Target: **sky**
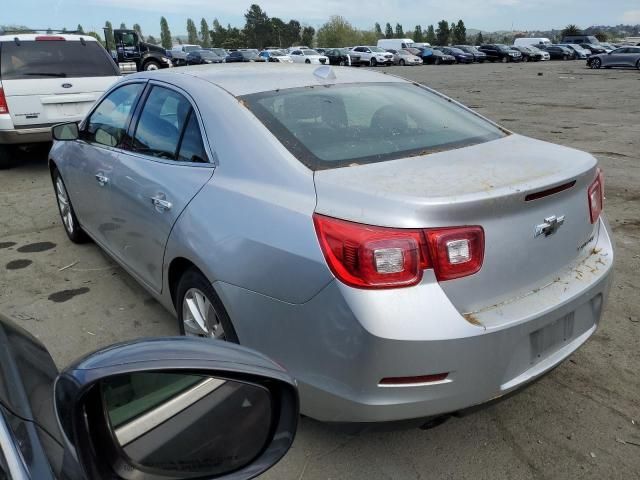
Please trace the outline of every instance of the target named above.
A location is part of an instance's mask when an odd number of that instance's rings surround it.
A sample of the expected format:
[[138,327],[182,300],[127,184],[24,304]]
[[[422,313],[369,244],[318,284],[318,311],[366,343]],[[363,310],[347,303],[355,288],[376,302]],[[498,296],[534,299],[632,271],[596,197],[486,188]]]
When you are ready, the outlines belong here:
[[251,3],[258,3],[267,14],[287,21],[293,18],[318,29],[331,15],[340,14],[358,28],[370,29],[376,21],[384,28],[385,22],[401,23],[406,31],[420,25],[436,24],[441,19],[456,21],[461,18],[467,27],[490,31],[505,30],[545,30],[562,28],[568,24],[575,24],[583,28],[594,25],[640,24],[640,0],[502,0],[371,0],[359,1],[327,0],[96,0],[2,0],[11,3],[11,7],[3,9],[0,23],[25,25],[31,28],[63,28],[74,29],[80,23],[85,31],[102,29],[107,19],[116,27],[123,21],[130,28],[135,23],[139,23],[144,34],[158,35],[160,16],[166,16],[173,35],[185,34],[187,18],[193,18],[198,26],[203,16],[210,25],[215,17],[224,25],[228,23],[241,28],[244,24],[244,14]]

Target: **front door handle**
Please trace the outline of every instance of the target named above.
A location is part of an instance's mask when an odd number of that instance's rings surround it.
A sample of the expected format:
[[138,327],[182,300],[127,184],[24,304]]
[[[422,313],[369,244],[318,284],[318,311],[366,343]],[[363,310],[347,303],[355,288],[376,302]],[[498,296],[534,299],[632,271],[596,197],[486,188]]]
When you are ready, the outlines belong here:
[[168,201],[164,198],[161,196],[153,196],[155,197],[151,197],[152,204],[153,204],[157,211],[161,212],[169,210],[172,208],[172,203]]
[[95,175],[95,177],[97,181],[100,186],[105,186],[108,182],[109,181],[108,177],[107,177],[100,173],[99,173]]

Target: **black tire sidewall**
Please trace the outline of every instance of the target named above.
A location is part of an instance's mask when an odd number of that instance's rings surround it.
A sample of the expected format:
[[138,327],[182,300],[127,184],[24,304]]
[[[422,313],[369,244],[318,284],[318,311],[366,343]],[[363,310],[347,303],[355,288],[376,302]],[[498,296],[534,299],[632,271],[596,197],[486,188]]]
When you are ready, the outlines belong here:
[[183,308],[184,297],[187,291],[191,288],[196,288],[202,292],[212,304],[218,315],[224,329],[226,341],[233,343],[239,344],[239,340],[229,316],[220,299],[211,284],[203,274],[195,268],[191,268],[184,273],[180,279],[176,288],[176,309],[180,334],[185,336],[184,322],[182,314]]
[[[62,226],[70,240],[74,243],[80,244],[89,242],[90,238],[83,230],[79,223],[70,197],[69,192],[63,179],[56,167],[53,171],[53,185],[56,204],[59,213]],[[73,232],[69,232],[64,222],[57,197],[56,180],[59,178],[65,188],[74,226],[75,227]]]

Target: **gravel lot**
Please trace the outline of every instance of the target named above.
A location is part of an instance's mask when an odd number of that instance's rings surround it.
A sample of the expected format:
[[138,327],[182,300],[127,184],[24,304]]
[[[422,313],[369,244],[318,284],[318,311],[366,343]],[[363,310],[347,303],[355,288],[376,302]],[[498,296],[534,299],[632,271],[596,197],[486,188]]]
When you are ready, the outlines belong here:
[[[617,249],[615,281],[600,330],[572,358],[535,385],[499,403],[427,431],[400,425],[371,428],[355,433],[303,418],[295,445],[286,458],[263,478],[274,479],[311,479],[484,478],[491,479],[638,478],[640,470],[640,196],[640,72],[633,70],[587,70],[582,61],[513,65],[499,64],[380,68],[384,72],[398,74],[438,89],[516,132],[589,151],[598,157],[605,171],[607,200],[605,209],[614,230]],[[0,173],[0,309],[45,342],[60,367],[82,354],[120,340],[139,336],[177,334],[176,321],[95,245],[73,245],[66,238],[56,210],[44,151],[23,154],[20,167]]]

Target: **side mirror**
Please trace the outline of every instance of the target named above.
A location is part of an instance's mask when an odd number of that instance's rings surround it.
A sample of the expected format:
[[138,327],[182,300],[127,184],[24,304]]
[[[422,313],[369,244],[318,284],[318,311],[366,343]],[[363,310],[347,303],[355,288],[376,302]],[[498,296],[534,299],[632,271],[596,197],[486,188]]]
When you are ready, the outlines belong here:
[[52,136],[54,140],[61,141],[66,141],[77,140],[79,137],[79,133],[78,124],[74,122],[64,123],[56,125],[52,127]]
[[284,369],[259,353],[236,345],[204,339],[184,337],[167,337],[129,342],[113,346],[84,358],[60,373],[55,386],[56,413],[70,450],[75,452],[87,478],[104,479],[109,478],[163,480],[186,478],[210,479],[226,478],[236,480],[249,479],[261,474],[277,463],[292,445],[297,427],[299,408],[296,384]]

